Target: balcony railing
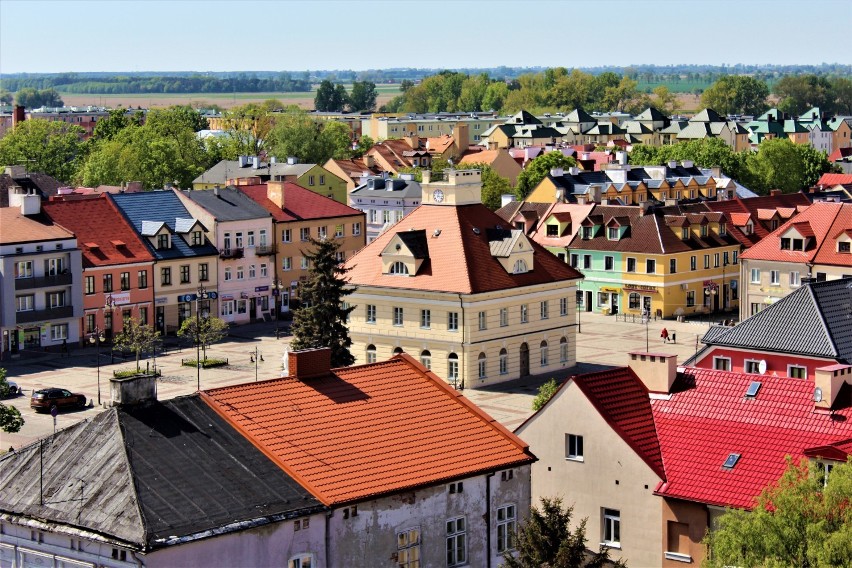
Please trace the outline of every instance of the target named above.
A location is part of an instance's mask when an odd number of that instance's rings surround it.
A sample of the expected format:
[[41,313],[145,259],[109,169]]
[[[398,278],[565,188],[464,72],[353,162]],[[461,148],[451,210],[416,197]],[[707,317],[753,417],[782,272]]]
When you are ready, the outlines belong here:
[[258,256],[266,256],[275,254],[276,250],[275,245],[260,245],[255,248],[255,254]]
[[16,312],[16,323],[20,324],[41,321],[46,321],[73,317],[73,306],[62,306],[54,308],[39,310]]
[[221,249],[219,252],[221,259],[238,259],[243,258],[244,254],[243,248],[232,248],[228,249]]
[[15,279],[15,290],[24,290],[54,286],[71,285],[73,280],[70,272],[60,274],[29,278],[19,278]]

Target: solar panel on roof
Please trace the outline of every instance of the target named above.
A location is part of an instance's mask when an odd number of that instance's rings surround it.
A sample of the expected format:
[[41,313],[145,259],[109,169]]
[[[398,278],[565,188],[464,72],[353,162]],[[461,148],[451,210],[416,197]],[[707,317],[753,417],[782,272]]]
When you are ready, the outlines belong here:
[[737,453],[731,453],[728,457],[723,465],[724,468],[731,469],[735,466],[741,455]]
[[760,381],[752,381],[750,384],[746,393],[746,397],[755,397],[760,388],[762,384]]

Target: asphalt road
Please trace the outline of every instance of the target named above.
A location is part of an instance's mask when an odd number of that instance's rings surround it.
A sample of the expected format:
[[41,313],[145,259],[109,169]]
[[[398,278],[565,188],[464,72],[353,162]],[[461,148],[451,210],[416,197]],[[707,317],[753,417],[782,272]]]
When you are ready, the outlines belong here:
[[[646,350],[646,344],[651,352],[677,354],[680,364],[696,352],[696,341],[708,328],[708,323],[681,323],[668,320],[651,321],[647,325],[619,320],[612,316],[583,313],[577,338],[577,367],[479,389],[465,389],[465,395],[512,431],[531,414],[531,402],[541,384],[553,377],[561,379],[574,374],[627,364],[627,352]],[[134,369],[134,359],[110,361],[110,352],[100,354],[100,382],[95,348],[73,349],[67,358],[53,353],[3,362],[8,377],[24,389],[24,394],[2,402],[18,407],[26,422],[21,431],[14,434],[0,432],[0,453],[12,447],[19,448],[53,432],[94,416],[104,408],[98,404],[98,381],[103,403],[109,399],[109,378],[114,370]],[[210,347],[207,356],[229,359],[229,366],[200,370],[201,389],[212,388],[280,376],[284,346],[289,343],[290,336],[283,335],[277,340],[274,324],[262,323],[233,328],[228,340]],[[156,364],[163,374],[158,386],[158,398],[167,399],[196,392],[198,377],[195,367],[182,367],[180,359],[196,357],[194,349],[184,349],[141,361],[141,366]],[[55,422],[49,414],[37,414],[28,406],[32,390],[54,386],[85,394],[93,403],[87,409],[59,412]],[[659,335],[663,327],[676,335],[676,343],[663,343]],[[250,360],[256,348],[263,358],[255,363]]]

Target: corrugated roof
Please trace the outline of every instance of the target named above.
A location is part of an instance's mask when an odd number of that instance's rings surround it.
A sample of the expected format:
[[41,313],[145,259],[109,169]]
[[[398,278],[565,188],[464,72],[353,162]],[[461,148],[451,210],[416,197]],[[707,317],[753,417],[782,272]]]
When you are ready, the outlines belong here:
[[210,390],[201,393],[203,399],[326,504],[336,504],[366,499],[533,461],[534,457],[523,442],[408,355],[402,354],[380,363],[336,369],[323,376],[302,380],[288,377]]

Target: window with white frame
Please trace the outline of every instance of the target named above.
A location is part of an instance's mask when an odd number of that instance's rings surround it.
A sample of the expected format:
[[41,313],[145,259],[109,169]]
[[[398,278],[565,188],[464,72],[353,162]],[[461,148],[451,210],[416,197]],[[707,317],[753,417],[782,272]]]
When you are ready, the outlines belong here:
[[800,272],[796,271],[791,271],[789,277],[789,283],[791,287],[799,287],[801,284]]
[[528,272],[527,264],[524,260],[520,259],[514,263],[513,272],[515,274],[520,274]]
[[508,352],[504,347],[499,354],[499,371],[502,376],[508,373]]
[[565,456],[567,460],[584,461],[583,444],[583,436],[574,434],[565,434]]
[[282,260],[282,270],[287,271],[293,270],[292,269],[292,257],[283,257]]
[[770,284],[772,285],[776,285],[776,286],[780,284],[780,271],[776,270],[770,270]]
[[479,311],[481,312],[478,312],[478,326],[479,330],[483,330],[487,329],[487,312],[483,311]]
[[282,242],[284,243],[288,243],[292,242],[292,229],[284,229],[282,232]]
[[745,359],[743,367],[745,373],[756,374],[760,374],[760,360]]
[[344,226],[343,224],[339,224],[335,226],[335,238],[342,238],[344,235]]
[[236,270],[236,279],[239,280],[243,280],[244,278],[244,266],[238,266]]
[[750,282],[754,284],[760,284],[761,280],[761,273],[760,269],[756,268],[752,268],[750,272]]
[[602,543],[614,547],[620,547],[620,511],[613,509],[602,508],[602,515],[603,520],[602,527]]
[[500,309],[500,326],[505,327],[509,325],[509,309],[504,307]]
[[640,306],[640,295],[634,292],[629,294],[628,299],[628,308],[634,310],[638,310]]
[[268,277],[268,265],[265,263],[261,263],[260,266],[260,278],[264,278]]
[[400,568],[420,568],[421,564],[420,557],[420,527],[415,527],[396,532],[397,540],[397,556],[396,565]]
[[566,316],[568,312],[568,298],[560,298],[560,316]]
[[63,340],[68,338],[68,324],[55,324],[51,326],[51,340]]
[[619,238],[619,228],[617,227],[609,227],[608,230],[608,240],[618,240]]
[[309,260],[308,258],[303,256],[304,257],[300,257],[300,269],[305,270],[309,269],[309,264],[310,266]]
[[458,355],[454,353],[450,353],[448,356],[448,371],[447,375],[449,381],[454,381],[458,379],[459,374],[459,370]]
[[697,270],[697,257],[694,255],[690,257],[690,270],[693,271]]
[[654,259],[646,259],[646,273],[651,274],[655,274],[656,270],[656,260]]
[[543,300],[545,301],[540,302],[540,318],[543,319],[548,319],[549,317],[549,301],[547,300]]
[[807,379],[807,368],[803,366],[793,365],[788,365],[788,377],[792,378],[803,379]]
[[487,377],[487,358],[485,353],[481,352],[478,357],[478,378],[483,379]]
[[608,271],[612,271],[614,267],[614,257],[612,256],[605,256],[604,259],[604,270]]
[[243,248],[243,233],[241,232],[236,232],[235,235],[235,247],[238,248]]
[[560,340],[560,362],[564,363],[568,361],[569,356],[568,347],[568,342],[567,338],[563,337]]
[[694,307],[695,305],[695,291],[687,291],[686,298],[686,303],[687,307]]
[[366,347],[366,361],[368,364],[375,363],[377,359],[376,347],[371,344]]
[[431,353],[428,349],[421,352],[420,359],[421,364],[428,370],[431,370]]
[[228,281],[232,280],[233,277],[232,272],[232,268],[230,267],[225,267],[224,272],[224,281]]
[[457,517],[446,521],[446,548],[447,566],[450,567],[462,565],[467,562],[466,547],[466,526],[465,517]]
[[255,247],[255,232],[253,231],[248,231],[247,236],[247,246],[250,247]]
[[528,321],[528,305],[523,303],[520,307],[520,322],[523,323],[527,323]]
[[731,359],[727,357],[717,357],[719,356],[713,358],[713,368],[716,370],[731,371]]
[[361,222],[357,222],[352,224],[352,233],[355,237],[361,234]]
[[424,329],[430,329],[431,325],[431,309],[422,309],[420,316],[420,327]]
[[513,550],[515,546],[516,520],[516,509],[515,505],[506,505],[497,508],[497,552],[500,553]]
[[549,347],[547,341],[542,341],[540,345],[540,362],[541,366],[547,366],[549,363]]
[[308,227],[304,227],[300,229],[300,240],[303,241],[308,241],[310,237],[310,228]]
[[366,323],[376,324],[376,305],[366,304]]
[[448,312],[448,331],[458,331],[459,320],[458,319],[458,312]]
[[393,307],[393,326],[402,326],[404,318],[404,311],[402,307]]
[[234,313],[234,300],[223,300],[221,303],[221,312],[222,316],[232,316]]
[[389,274],[396,275],[409,275],[409,271],[407,266],[404,262],[396,261],[391,264]]
[[248,276],[251,280],[252,279],[256,278],[256,267],[254,264],[250,264],[248,268]]
[[317,227],[317,233],[318,239],[323,240],[327,238],[327,227],[325,226],[321,226]]
[[263,247],[267,246],[268,242],[267,241],[267,232],[264,228],[259,231],[259,244],[262,248]]
[[313,555],[309,553],[302,553],[291,557],[288,561],[288,568],[314,568],[313,561]]
[[18,279],[31,278],[34,276],[33,269],[33,261],[21,261],[15,263],[15,278]]

